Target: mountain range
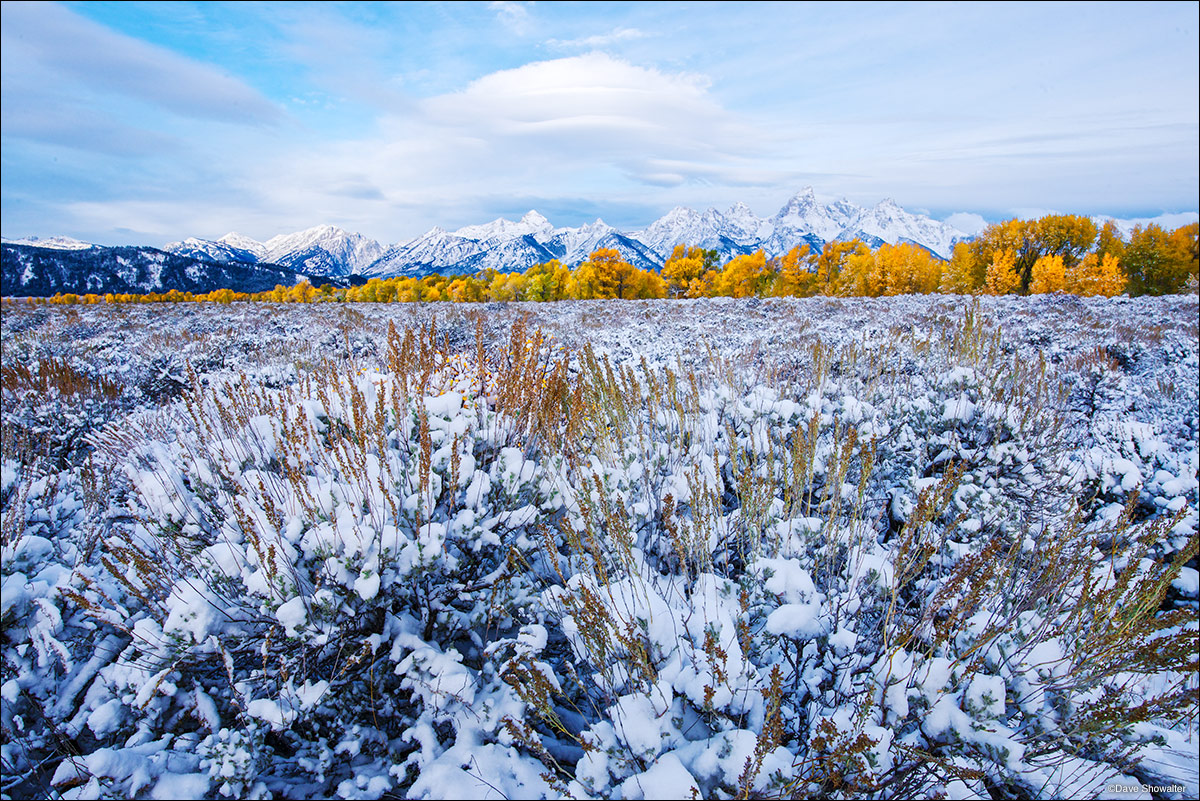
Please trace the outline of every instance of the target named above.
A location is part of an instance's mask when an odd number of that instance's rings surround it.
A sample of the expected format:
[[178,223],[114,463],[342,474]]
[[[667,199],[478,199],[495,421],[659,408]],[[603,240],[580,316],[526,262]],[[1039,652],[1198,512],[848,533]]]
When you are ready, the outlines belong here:
[[[712,208],[702,212],[678,206],[643,229],[622,232],[600,220],[577,227],[555,227],[544,215],[532,210],[517,221],[502,218],[449,231],[436,227],[413,239],[385,247],[370,238],[328,224],[260,241],[234,232],[213,240],[189,238],[158,249],[146,247],[107,248],[68,238],[4,240],[3,295],[25,295],[64,292],[147,292],[173,288],[209,291],[222,285],[248,292],[306,278],[316,284],[328,282],[339,284],[379,277],[471,274],[482,270],[519,271],[554,258],[572,268],[600,248],[614,248],[640,269],[660,270],[676,245],[684,244],[718,251],[723,260],[762,249],[770,256],[780,256],[799,244],[819,251],[827,242],[860,239],[873,248],[884,244],[913,243],[947,259],[956,243],[972,237],[946,223],[907,211],[888,198],[868,208],[843,200],[822,203],[810,186],[793,195],[773,217],[759,217],[742,202],[722,212]],[[1124,234],[1137,221],[1116,221]],[[163,284],[167,276],[184,285]]]
[[[227,288],[248,292],[267,291],[280,284],[290,286],[304,279],[314,282],[323,279],[278,265],[232,261],[222,262],[137,246],[108,247],[70,242],[56,238],[56,241],[32,240],[32,244],[5,240],[0,248],[0,294],[5,296],[44,297],[60,293],[88,294],[165,292],[171,289],[201,293]],[[344,284],[345,278],[335,278],[336,282]]]
[[910,242],[948,258],[955,242],[967,238],[963,232],[923,215],[908,212],[889,199],[867,209],[843,200],[822,204],[811,187],[798,192],[772,217],[760,218],[741,202],[724,212],[677,207],[642,230],[622,232],[600,220],[574,228],[557,228],[539,212],[531,210],[516,222],[505,218],[448,231],[438,226],[413,239],[385,247],[361,235],[326,225],[260,242],[234,232],[215,240],[192,238],[166,245],[166,252],[225,263],[257,264],[272,263],[316,276],[418,277],[433,273],[458,276],[490,268],[501,272],[521,270],[553,258],[572,268],[600,248],[615,248],[631,263],[642,269],[659,270],[678,243],[716,250],[726,259],[763,248],[770,256],[781,255],[799,244],[819,249],[828,241],[858,238],[873,246]]

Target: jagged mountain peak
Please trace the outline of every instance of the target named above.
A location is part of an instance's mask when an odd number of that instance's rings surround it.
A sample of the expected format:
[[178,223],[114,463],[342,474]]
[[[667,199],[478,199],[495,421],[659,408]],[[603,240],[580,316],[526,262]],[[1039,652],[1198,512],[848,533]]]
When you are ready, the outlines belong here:
[[485,224],[468,226],[457,229],[453,235],[478,241],[485,241],[501,239],[512,239],[531,234],[541,240],[553,234],[553,227],[547,219],[535,210],[530,210],[517,223],[502,217]]
[[790,197],[781,209],[780,216],[790,210],[807,209],[812,208],[818,205],[815,191],[813,187],[809,186],[800,190]]
[[553,257],[573,267],[599,248],[615,247],[639,266],[658,268],[679,244],[716,250],[725,258],[762,249],[770,255],[780,255],[800,244],[819,249],[827,242],[858,237],[873,244],[915,242],[942,256],[949,256],[954,242],[965,237],[962,233],[924,215],[907,213],[893,198],[887,198],[866,209],[844,198],[832,201],[819,197],[811,185],[792,194],[773,216],[760,217],[743,201],[734,202],[724,213],[711,206],[703,211],[679,204],[641,230],[624,233],[599,218],[575,227],[556,228],[536,209],[527,210],[517,221],[501,217],[485,224],[465,226],[451,232],[437,225],[417,237],[383,248],[375,241],[331,224],[318,225],[295,233],[276,236],[262,243],[233,231],[215,242],[191,239],[177,244],[182,252],[218,261],[271,262],[320,275],[359,273],[372,276],[423,275],[432,272],[463,274],[481,269],[522,270]]

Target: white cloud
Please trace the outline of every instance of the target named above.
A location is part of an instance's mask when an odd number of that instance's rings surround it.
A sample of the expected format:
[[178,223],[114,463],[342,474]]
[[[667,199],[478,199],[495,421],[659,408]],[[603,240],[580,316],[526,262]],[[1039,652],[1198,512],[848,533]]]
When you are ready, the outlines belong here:
[[677,158],[705,154],[705,160],[723,149],[733,153],[753,142],[754,134],[708,95],[709,79],[695,74],[664,72],[631,64],[594,51],[588,54],[533,63],[483,76],[461,91],[424,100],[423,109],[430,123],[461,131],[465,135],[482,138],[496,147],[520,142],[522,146],[571,153],[583,160],[616,153],[630,159],[671,155]]
[[489,3],[489,8],[495,10],[499,21],[516,34],[524,35],[528,30],[530,21],[528,10],[525,3],[506,0],[495,0]]
[[613,207],[645,205],[649,189],[693,194],[662,201],[664,209],[677,202],[725,202],[711,195],[713,187],[773,184],[784,173],[766,150],[766,135],[727,111],[709,95],[707,77],[640,67],[598,52],[529,64],[483,76],[457,91],[414,102],[407,113],[387,112],[367,134],[339,141],[303,139],[290,130],[244,143],[220,168],[225,176],[210,183],[222,189],[155,203],[153,208],[127,204],[114,218],[97,206],[79,206],[74,211],[99,223],[115,223],[123,214],[138,219],[140,228],[180,238],[169,218],[197,221],[187,234],[234,229],[262,236],[329,221],[387,241],[410,237],[435,224],[451,228],[495,215],[483,206],[485,197],[600,198]]
[[965,234],[973,236],[977,234],[987,227],[988,223],[982,216],[974,213],[958,212],[947,217],[944,222],[949,225]]
[[560,49],[574,49],[578,48],[597,49],[606,47],[623,42],[646,38],[648,34],[636,28],[617,27],[608,33],[567,40],[553,39],[547,40],[547,45]]
[[116,95],[154,105],[180,116],[252,124],[275,123],[284,117],[279,108],[249,86],[218,69],[107,28],[53,3],[4,3],[2,31],[6,96],[15,90],[34,92],[65,84],[72,87],[83,86],[93,92]]

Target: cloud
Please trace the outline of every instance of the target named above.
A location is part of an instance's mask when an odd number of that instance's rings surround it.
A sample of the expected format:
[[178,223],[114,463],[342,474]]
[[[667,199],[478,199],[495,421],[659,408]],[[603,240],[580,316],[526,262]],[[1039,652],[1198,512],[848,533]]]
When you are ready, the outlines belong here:
[[515,33],[523,35],[528,31],[530,22],[528,10],[525,3],[517,2],[511,2],[507,0],[495,0],[489,3],[489,8],[496,11],[498,18],[503,25]]
[[949,215],[944,221],[945,223],[965,234],[973,236],[977,234],[987,227],[988,223],[982,216],[973,213],[960,212]]
[[257,125],[277,123],[284,117],[281,110],[255,90],[217,68],[183,57],[166,49],[117,32],[53,3],[4,3],[2,35],[6,97],[13,89],[35,90],[47,84],[78,84],[93,92],[115,95],[145,103],[184,117]]
[[[699,172],[719,171],[722,162],[756,150],[763,135],[724,109],[708,93],[709,79],[693,73],[672,73],[634,65],[598,52],[532,63],[517,68],[495,72],[473,81],[463,90],[427,99],[421,105],[427,122],[476,141],[483,150],[501,154],[518,152],[535,159],[575,160],[578,164],[600,161],[660,184],[668,173],[683,179]],[[665,173],[653,160],[671,159],[674,167]]]
[[178,152],[181,143],[170,136],[126,124],[104,113],[63,103],[47,102],[45,98],[33,98],[24,93],[7,93],[0,113],[5,137],[21,138],[32,142],[67,147],[86,152],[126,158],[144,158],[151,154]]
[[648,34],[636,28],[617,27],[608,33],[567,40],[553,39],[547,40],[547,45],[557,49],[598,49],[606,47],[622,42],[646,38]]

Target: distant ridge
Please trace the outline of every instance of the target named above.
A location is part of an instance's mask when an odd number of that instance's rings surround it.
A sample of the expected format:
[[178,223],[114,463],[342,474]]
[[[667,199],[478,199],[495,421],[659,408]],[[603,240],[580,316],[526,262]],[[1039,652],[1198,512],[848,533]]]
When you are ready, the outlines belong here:
[[858,238],[872,245],[912,242],[948,258],[955,242],[970,237],[951,226],[923,215],[909,213],[889,199],[867,209],[841,199],[825,205],[810,186],[795,194],[773,217],[759,218],[742,202],[723,212],[711,208],[702,212],[679,206],[642,230],[623,232],[599,220],[581,226],[557,228],[537,210],[531,210],[516,222],[505,218],[448,231],[438,226],[412,239],[384,247],[365,237],[327,224],[262,242],[231,232],[218,240],[188,239],[166,245],[166,251],[221,262],[250,264],[268,261],[323,276],[358,274],[371,277],[420,276],[436,273],[461,276],[489,268],[501,271],[525,270],[534,264],[555,259],[572,268],[599,248],[616,248],[635,267],[659,270],[676,245],[685,244],[719,251],[726,258],[764,248],[770,255],[781,255],[799,244],[819,249],[828,241]]
[[[573,268],[598,248],[616,248],[627,261],[642,269],[660,270],[676,245],[684,244],[717,251],[724,260],[761,249],[776,257],[804,244],[817,251],[830,241],[862,240],[873,248],[885,244],[913,243],[947,259],[957,242],[970,240],[972,235],[925,215],[909,212],[889,198],[867,208],[844,199],[823,202],[809,186],[794,194],[772,217],[759,217],[742,202],[722,212],[712,207],[702,212],[680,205],[641,230],[621,231],[599,220],[576,227],[556,228],[545,216],[533,209],[516,221],[503,218],[450,231],[437,226],[418,236],[386,247],[367,237],[327,224],[261,241],[233,232],[214,240],[191,238],[167,244],[161,251],[199,263],[241,267],[242,281],[257,282],[253,267],[264,267],[272,276],[292,271],[317,283],[349,280],[349,276],[374,277],[422,277],[430,274],[463,275],[489,269],[501,272],[520,271],[553,258]],[[31,247],[45,252],[88,253],[100,246],[62,236],[45,239],[4,240],[4,244]],[[1180,225],[1196,221],[1197,213],[1183,213],[1155,218]],[[1125,238],[1134,226],[1157,220],[1115,220]],[[211,272],[211,267],[195,268],[197,274]],[[1111,218],[1096,216],[1097,225]]]
[[280,284],[290,286],[305,279],[318,284],[322,279],[273,264],[252,264],[206,260],[147,247],[106,247],[95,245],[83,247],[61,247],[22,244],[5,240],[0,247],[0,295],[11,297],[45,297],[60,293],[87,294],[162,293],[172,289],[182,292],[205,293],[224,288],[242,292],[257,292],[269,290]]

